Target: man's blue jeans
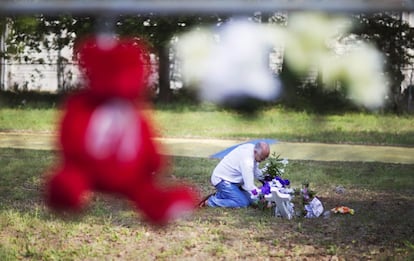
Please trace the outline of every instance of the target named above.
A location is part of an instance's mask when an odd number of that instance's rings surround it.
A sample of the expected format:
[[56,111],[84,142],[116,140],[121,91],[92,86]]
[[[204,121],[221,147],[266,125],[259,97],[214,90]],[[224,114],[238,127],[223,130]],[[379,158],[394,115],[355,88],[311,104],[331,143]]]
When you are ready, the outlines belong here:
[[222,181],[215,186],[217,191],[214,195],[210,196],[206,204],[211,207],[231,207],[229,208],[245,207],[249,206],[251,202],[250,195],[249,193],[243,190],[236,184],[231,183],[227,181]]

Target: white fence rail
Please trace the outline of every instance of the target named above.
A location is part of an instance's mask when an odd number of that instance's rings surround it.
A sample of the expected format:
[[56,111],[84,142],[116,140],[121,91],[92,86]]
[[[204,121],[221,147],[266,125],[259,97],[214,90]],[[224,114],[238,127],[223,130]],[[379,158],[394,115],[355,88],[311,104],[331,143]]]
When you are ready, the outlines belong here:
[[[91,0],[87,1],[83,0],[3,0],[0,5],[0,16],[6,16],[14,14],[34,14],[38,13],[47,14],[72,13],[108,17],[118,14],[154,13],[158,15],[203,14],[221,13],[226,14],[245,14],[255,12],[269,13],[280,11],[301,11],[305,10],[312,11],[335,12],[368,12],[391,11],[409,11],[414,10],[414,0],[134,0]],[[1,65],[2,71],[2,88],[11,88],[15,87],[22,88],[55,91],[58,85],[62,85],[57,76],[57,64],[16,64],[3,60]],[[78,81],[78,73],[75,64],[67,64],[62,76],[66,84],[73,85]]]
[[77,65],[72,63],[65,64],[60,77],[58,77],[58,67],[57,63],[39,64],[35,64],[12,62],[8,62],[0,64],[5,72],[5,76],[2,85],[2,89],[15,90],[33,90],[53,92],[58,91],[58,86],[64,89],[73,88],[78,84],[79,76]]

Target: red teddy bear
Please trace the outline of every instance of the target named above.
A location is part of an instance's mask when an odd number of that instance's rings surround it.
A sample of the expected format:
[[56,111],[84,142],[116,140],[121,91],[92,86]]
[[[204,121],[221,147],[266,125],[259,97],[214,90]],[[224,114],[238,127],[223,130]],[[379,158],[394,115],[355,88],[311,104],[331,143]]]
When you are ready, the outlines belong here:
[[47,199],[49,206],[57,210],[80,210],[86,203],[89,192],[95,191],[120,194],[132,201],[148,220],[156,224],[164,224],[176,217],[193,209],[197,201],[194,190],[186,186],[168,187],[157,185],[156,175],[163,168],[162,159],[153,140],[154,135],[149,121],[140,110],[140,105],[145,97],[149,63],[147,51],[142,44],[132,39],[108,40],[103,44],[99,38],[89,38],[82,43],[77,51],[80,66],[86,77],[86,85],[83,90],[69,97],[65,105],[65,111],[60,127],[60,143],[63,161],[47,182]]

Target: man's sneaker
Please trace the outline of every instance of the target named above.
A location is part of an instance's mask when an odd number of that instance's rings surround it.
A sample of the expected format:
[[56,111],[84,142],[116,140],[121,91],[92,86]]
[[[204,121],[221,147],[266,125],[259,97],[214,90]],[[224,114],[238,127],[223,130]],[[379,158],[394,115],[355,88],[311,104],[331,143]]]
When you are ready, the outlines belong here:
[[208,206],[207,204],[207,200],[208,200],[210,196],[214,195],[216,193],[212,193],[210,194],[205,197],[199,202],[198,207],[201,208]]

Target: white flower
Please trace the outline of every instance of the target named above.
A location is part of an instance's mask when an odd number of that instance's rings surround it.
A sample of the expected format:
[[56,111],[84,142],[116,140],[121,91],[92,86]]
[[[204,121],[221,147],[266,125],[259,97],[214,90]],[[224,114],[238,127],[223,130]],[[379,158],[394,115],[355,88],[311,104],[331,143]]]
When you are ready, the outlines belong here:
[[175,47],[178,59],[181,63],[181,67],[183,79],[186,84],[191,86],[192,85],[199,84],[200,80],[206,72],[206,61],[211,54],[213,47],[215,44],[214,36],[210,29],[203,28],[199,28],[199,29],[191,31],[187,33],[180,36],[178,42]]
[[204,100],[219,103],[225,103],[228,99],[248,97],[264,100],[273,100],[278,96],[280,89],[280,83],[277,77],[270,71],[268,57],[271,49],[277,40],[279,30],[266,26],[244,20],[235,20],[220,27],[220,30],[215,33],[209,30],[189,33],[181,36],[177,48],[177,52],[182,62],[182,70],[184,78],[187,83],[198,85],[200,97]]
[[328,42],[332,40],[335,36],[343,33],[349,30],[351,22],[341,17],[337,17],[333,18],[326,15],[315,13],[297,13],[290,16],[288,22],[288,31],[286,41],[286,48],[285,52],[286,60],[292,70],[301,74],[308,72],[309,69],[318,64],[328,55],[330,55],[330,51],[328,48]]
[[347,53],[339,57],[332,57],[329,59],[324,60],[322,67],[323,72],[322,73],[325,84],[334,86],[336,81],[340,80],[344,82],[347,88],[348,96],[351,99],[357,104],[362,105],[370,109],[374,109],[383,105],[388,88],[386,78],[382,71],[383,58],[380,53],[372,46],[365,44],[361,44],[348,53]]
[[343,82],[347,88],[348,97],[357,104],[373,109],[381,106],[384,102],[388,91],[387,80],[382,71],[383,58],[377,50],[371,46],[363,44],[340,56],[335,56],[331,44],[337,36],[347,33],[352,25],[351,20],[338,16],[334,17],[318,13],[295,13],[289,16],[288,27],[284,28],[276,25],[264,25],[242,20],[235,20],[223,25],[215,32],[210,28],[199,28],[180,36],[176,48],[177,55],[181,63],[182,75],[186,85],[198,87],[199,96],[204,100],[222,104],[232,99],[249,97],[267,101],[274,100],[280,94],[281,84],[269,69],[269,52],[273,47],[285,46],[285,61],[291,70],[302,76],[313,68],[321,68],[323,80],[327,87],[336,86],[338,81]]
[[285,166],[289,163],[288,158],[287,160],[286,158],[282,160],[281,163]]
[[274,181],[273,185],[274,183],[274,187],[281,188],[284,186],[277,180],[272,180]]
[[370,109],[374,109],[383,105],[385,101],[385,97],[388,89],[387,84],[387,80],[382,71],[383,58],[379,52],[373,47],[367,45],[363,45],[352,53],[345,59],[346,65],[347,78],[349,85],[349,97],[357,103],[365,106]]

